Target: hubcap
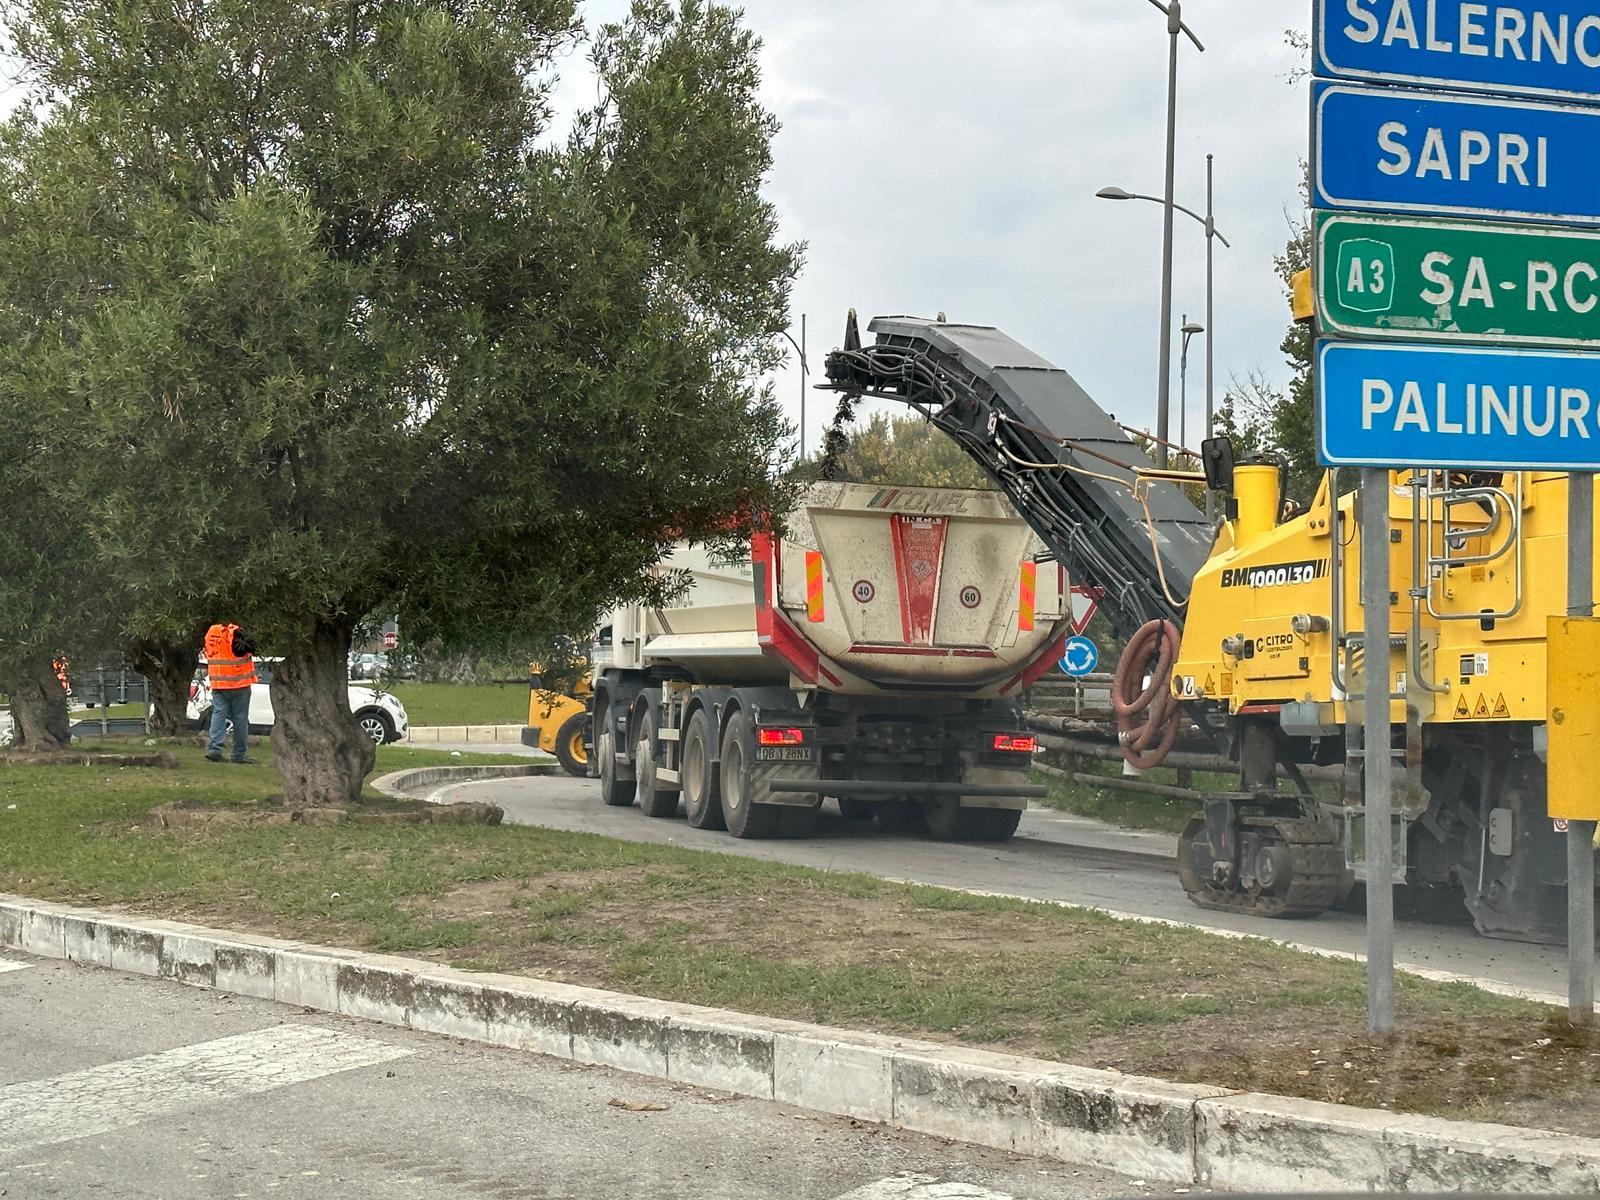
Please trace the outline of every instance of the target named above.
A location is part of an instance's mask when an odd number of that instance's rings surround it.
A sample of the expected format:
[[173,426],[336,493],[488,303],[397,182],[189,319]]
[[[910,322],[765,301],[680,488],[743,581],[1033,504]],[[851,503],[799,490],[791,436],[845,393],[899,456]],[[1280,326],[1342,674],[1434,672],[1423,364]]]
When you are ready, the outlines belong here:
[[743,807],[742,784],[742,748],[736,742],[727,748],[724,758],[723,796],[725,809],[736,812]]
[[385,732],[381,721],[374,718],[368,718],[362,722],[362,728],[374,743],[383,744]]
[[691,734],[684,751],[682,785],[684,789],[687,803],[692,806],[697,805],[705,792],[703,773],[705,765],[704,745],[702,739],[695,734]]

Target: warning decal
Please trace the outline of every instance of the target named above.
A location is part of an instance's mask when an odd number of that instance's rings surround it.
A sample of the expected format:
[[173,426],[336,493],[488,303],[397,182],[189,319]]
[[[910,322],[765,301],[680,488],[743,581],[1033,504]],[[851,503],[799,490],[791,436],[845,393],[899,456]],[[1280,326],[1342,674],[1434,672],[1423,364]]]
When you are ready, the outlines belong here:
[[1473,712],[1474,719],[1489,719],[1491,714],[1485,695],[1480,693],[1477,704]]
[[1509,719],[1511,715],[1504,693],[1500,693],[1497,698],[1492,715],[1493,719]]
[[1470,716],[1470,710],[1466,696],[1463,694],[1459,699],[1455,709],[1454,715],[1455,719],[1468,719]]

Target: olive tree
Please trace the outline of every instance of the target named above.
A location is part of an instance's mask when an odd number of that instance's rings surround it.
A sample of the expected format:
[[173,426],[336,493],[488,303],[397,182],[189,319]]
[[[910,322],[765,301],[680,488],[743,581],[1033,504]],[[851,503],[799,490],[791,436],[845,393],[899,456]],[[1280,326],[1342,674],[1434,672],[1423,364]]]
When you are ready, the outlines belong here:
[[[776,125],[758,103],[757,43],[730,9],[698,2],[644,3],[591,40],[601,99],[558,138],[549,97],[557,65],[580,36],[572,0],[383,0],[315,6],[276,0],[31,0],[13,7],[10,34],[37,111],[14,153],[73,166],[49,176],[68,195],[100,199],[102,229],[89,240],[104,276],[88,304],[59,315],[64,379],[51,402],[78,413],[97,466],[95,554],[131,596],[130,631],[235,620],[282,661],[273,675],[274,753],[291,802],[353,802],[374,754],[346,709],[346,650],[363,613],[399,611],[412,638],[467,639],[580,629],[608,602],[660,590],[651,570],[673,538],[711,538],[785,505],[772,469],[785,435],[773,399],[755,383],[774,362],[798,252],[777,242],[775,215],[760,193]],[[16,220],[52,221],[53,200],[19,212]]]

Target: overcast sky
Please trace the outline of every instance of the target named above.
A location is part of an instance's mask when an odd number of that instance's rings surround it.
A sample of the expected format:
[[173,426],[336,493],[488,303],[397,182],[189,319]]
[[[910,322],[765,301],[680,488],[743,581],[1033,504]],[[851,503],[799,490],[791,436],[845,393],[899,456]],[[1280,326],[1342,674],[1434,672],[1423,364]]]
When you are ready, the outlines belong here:
[[[1163,16],[1146,0],[745,0],[746,21],[763,38],[764,95],[782,123],[768,193],[780,212],[784,236],[810,244],[792,304],[797,339],[800,313],[809,314],[809,359],[819,377],[824,353],[839,343],[845,312],[918,314],[995,325],[1072,373],[1104,407],[1133,424],[1153,424],[1159,348],[1160,205],[1098,200],[1093,193],[1107,184],[1157,195],[1162,191],[1167,41]],[[1308,140],[1309,82],[1288,83],[1299,56],[1284,43],[1285,28],[1306,29],[1311,5],[1280,0],[1184,0],[1184,18],[1208,48],[1200,55],[1185,41],[1180,63],[1177,200],[1203,212],[1205,154],[1217,155],[1217,224],[1234,248],[1217,250],[1217,398],[1231,376],[1258,368],[1278,382],[1287,376],[1278,348],[1289,314],[1271,262],[1287,240],[1286,206],[1297,205],[1297,178]],[[1204,311],[1204,231],[1179,214],[1174,310]],[[1198,445],[1203,409],[1203,346],[1197,338],[1190,353],[1190,445]],[[813,392],[808,402],[808,444],[814,447],[833,406],[831,395]],[[583,7],[590,26],[625,13],[626,0],[587,0]],[[798,415],[798,381],[791,373],[777,380],[792,417]],[[567,63],[566,87],[592,100],[579,63]],[[1178,433],[1177,355],[1174,351],[1172,434]]]

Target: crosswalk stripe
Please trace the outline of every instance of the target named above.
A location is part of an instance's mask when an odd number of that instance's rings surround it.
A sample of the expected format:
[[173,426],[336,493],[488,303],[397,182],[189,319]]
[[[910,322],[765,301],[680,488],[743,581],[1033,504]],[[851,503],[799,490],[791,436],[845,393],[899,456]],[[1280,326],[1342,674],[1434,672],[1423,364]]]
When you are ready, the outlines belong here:
[[166,1113],[189,1110],[400,1058],[413,1051],[384,1042],[313,1026],[289,1024],[98,1066],[45,1079],[0,1086],[0,1155],[125,1128]]
[[975,1185],[956,1181],[940,1181],[932,1176],[916,1174],[901,1174],[870,1183],[840,1196],[836,1200],[1015,1200],[1010,1195]]

